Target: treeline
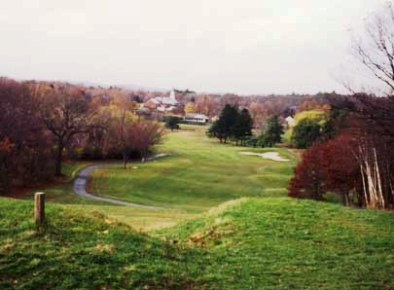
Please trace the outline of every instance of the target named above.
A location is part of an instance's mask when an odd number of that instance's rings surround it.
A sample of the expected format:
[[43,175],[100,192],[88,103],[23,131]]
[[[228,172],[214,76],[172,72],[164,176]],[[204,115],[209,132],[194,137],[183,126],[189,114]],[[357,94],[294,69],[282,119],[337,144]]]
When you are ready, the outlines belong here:
[[159,142],[163,132],[162,126],[153,121],[148,121],[133,114],[133,103],[129,98],[119,97],[108,98],[107,94],[96,96],[89,94],[89,90],[83,87],[66,84],[55,84],[40,82],[18,82],[5,78],[0,78],[0,192],[7,192],[15,186],[23,186],[35,181],[47,179],[55,175],[60,175],[63,157],[78,159],[122,159],[126,165],[130,158],[146,158],[153,146]]
[[351,97],[332,98],[329,117],[319,135],[303,155],[301,161],[294,170],[295,174],[290,183],[289,196],[301,198],[308,198],[323,200],[326,193],[334,193],[340,196],[345,205],[372,208],[394,208],[394,97],[376,97],[363,94],[358,94]]
[[[281,110],[266,116],[262,120],[258,115],[254,118],[247,107],[240,108],[236,105],[226,104],[222,110],[217,120],[213,122],[207,133],[209,137],[213,137],[218,138],[221,143],[234,142],[236,145],[258,147],[272,147],[281,142],[288,147],[303,149],[307,148],[317,140],[330,133],[331,129],[331,122],[329,122],[331,109],[330,98],[341,98],[346,97],[335,94],[328,94],[323,97],[317,99],[311,98],[304,99],[296,106],[292,106]],[[261,122],[257,127],[255,118]],[[282,101],[278,100],[279,104]]]
[[[385,208],[392,209],[394,205],[394,97],[377,97],[364,94],[358,94],[351,96],[329,95],[322,99],[304,99],[293,112],[269,116],[267,121],[261,124],[261,130],[253,128],[254,121],[246,108],[240,109],[236,106],[227,104],[223,108],[219,117],[207,131],[208,136],[216,138],[222,143],[232,142],[234,145],[260,147],[271,147],[281,143],[286,146],[305,150],[299,163],[294,171],[294,176],[290,182],[288,195],[292,197],[325,200],[328,194],[334,194],[339,197],[345,205],[372,208]],[[286,122],[283,116],[289,115]]]
[[242,146],[245,141],[252,136],[252,131],[253,121],[247,109],[238,110],[238,107],[226,104],[222,110],[218,120],[214,121],[207,133],[209,137],[215,137],[219,139],[220,143],[225,143],[230,139],[234,141],[238,144],[239,142]]
[[[314,95],[302,95],[294,94],[290,95],[252,96],[240,96],[232,94],[217,95],[207,94],[200,94],[185,100],[186,103],[185,112],[201,113],[206,115],[211,118],[218,117],[226,104],[240,108],[246,108],[249,112],[253,120],[253,127],[260,130],[263,129],[262,125],[268,122],[268,119],[273,116],[279,116],[291,114],[295,107],[305,110],[312,104],[321,103],[330,95],[337,95],[334,91],[333,93],[321,93]],[[193,110],[189,111],[188,106],[192,103]]]
[[212,138],[217,138],[222,143],[226,143],[230,141],[234,142],[236,146],[249,146],[272,147],[277,143],[281,142],[281,136],[283,132],[283,126],[280,124],[278,116],[271,116],[263,127],[261,134],[257,136],[254,135],[252,131],[254,125],[254,121],[247,108],[239,109],[237,106],[226,104],[222,110],[218,118],[207,131],[207,135]]

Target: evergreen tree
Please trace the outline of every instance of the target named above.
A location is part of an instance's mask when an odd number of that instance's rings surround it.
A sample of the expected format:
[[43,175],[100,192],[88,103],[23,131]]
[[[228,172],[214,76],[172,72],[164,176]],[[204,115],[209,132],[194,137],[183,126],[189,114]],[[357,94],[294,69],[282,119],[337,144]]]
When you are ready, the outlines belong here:
[[245,145],[245,141],[252,136],[252,132],[253,120],[248,110],[247,109],[243,109],[238,115],[238,116],[234,125],[232,135],[238,146],[238,142],[242,143],[239,145]]
[[310,147],[315,141],[321,137],[321,126],[317,123],[311,120],[305,119],[301,121],[294,127],[294,130],[292,136],[292,143],[295,144],[297,148],[305,149],[306,148]]
[[269,147],[273,147],[276,143],[280,143],[281,141],[281,136],[283,133],[283,126],[279,123],[278,116],[273,116],[268,119],[268,120],[265,131],[261,137],[262,145]]
[[180,128],[179,125],[180,119],[178,117],[174,116],[170,116],[166,118],[165,125],[166,128],[171,129],[172,132],[174,129],[178,129]]
[[233,136],[234,127],[237,121],[239,113],[237,107],[232,105],[226,104],[222,110],[218,120],[214,122],[210,128],[207,133],[209,137],[215,137],[219,139],[221,143],[226,143],[228,139]]

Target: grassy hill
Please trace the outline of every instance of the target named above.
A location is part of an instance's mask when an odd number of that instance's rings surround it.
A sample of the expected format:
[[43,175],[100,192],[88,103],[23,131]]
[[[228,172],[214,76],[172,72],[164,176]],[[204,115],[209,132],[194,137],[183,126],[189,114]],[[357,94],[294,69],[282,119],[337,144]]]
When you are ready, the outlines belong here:
[[201,289],[374,289],[394,289],[394,216],[388,213],[344,208],[338,205],[280,198],[246,198],[230,202],[213,209],[204,217],[181,224],[175,227],[159,231],[150,236],[137,232],[98,213],[85,215],[52,204],[48,205],[48,223],[44,229],[37,231],[32,221],[32,202],[0,199],[0,289]]
[[[33,204],[28,196],[25,201],[0,198],[0,289],[306,289],[394,289],[394,215],[384,212],[346,208],[336,204],[291,199],[286,197],[286,187],[297,158],[285,149],[254,149],[220,145],[204,136],[202,127],[185,127],[188,129],[168,134],[159,151],[172,153],[169,157],[143,164],[133,164],[126,170],[116,163],[95,171],[89,188],[97,194],[163,207],[154,210],[112,205],[77,197],[69,183],[38,189],[47,192],[48,224],[38,231],[32,221]],[[276,151],[291,162],[279,162],[238,154],[242,151]],[[66,165],[66,171],[71,177],[77,168],[86,164],[77,163]]]
[[226,210],[214,210],[206,218],[186,223],[166,232],[170,235],[178,236],[185,245],[203,247],[209,254],[210,273],[218,289],[394,289],[394,236],[394,215],[381,212],[345,208],[338,205],[308,201],[292,200],[288,198],[255,198],[231,202]]
[[[25,201],[13,201],[1,198],[0,203],[0,289],[115,289],[136,288],[161,289],[171,287],[181,288],[198,283],[198,280],[192,282],[182,266],[176,249],[173,245],[134,231],[130,228],[97,213],[92,215],[86,216],[79,211],[69,211],[52,204],[48,205],[48,223],[42,230],[37,231],[32,221],[32,203]],[[193,251],[189,251],[187,255],[194,256]],[[199,267],[190,271],[200,271]]]
[[[133,164],[126,171],[121,164],[114,164],[94,171],[91,183],[90,191],[106,197],[112,197],[128,201],[177,209],[189,213],[200,213],[225,201],[242,197],[251,197],[284,196],[296,159],[288,150],[279,148],[254,149],[229,145],[220,145],[216,139],[208,139],[205,135],[206,127],[196,126],[186,126],[185,129],[167,135],[162,145],[158,147],[158,151],[169,153],[169,156],[159,160],[143,164]],[[280,162],[264,159],[254,156],[244,156],[239,153],[244,151],[260,152],[271,151],[279,152],[281,156],[288,158],[291,162]]]
[[[74,209],[79,209],[86,213],[98,211],[113,218],[120,220],[138,230],[146,231],[171,226],[188,219],[193,219],[206,212],[211,208],[229,200],[244,197],[256,197],[281,196],[285,195],[288,182],[292,174],[292,168],[296,162],[296,156],[285,149],[277,148],[258,149],[237,147],[230,145],[220,145],[217,140],[209,139],[205,136],[206,127],[182,125],[182,130],[168,133],[165,137],[162,144],[157,147],[157,151],[169,153],[169,156],[153,162],[129,164],[128,169],[124,169],[122,164],[111,163],[105,167],[94,171],[90,184],[90,191],[102,196],[115,198],[145,204],[159,206],[161,209],[151,210],[137,208],[121,207],[77,197],[73,192],[71,184],[63,184],[48,188],[38,188],[37,191],[45,191],[50,201]],[[280,162],[264,159],[254,156],[244,156],[238,153],[243,151],[253,151],[257,152],[276,151],[283,157],[288,158],[291,162]],[[69,164],[65,164],[64,172],[72,177],[78,169],[87,163]]]

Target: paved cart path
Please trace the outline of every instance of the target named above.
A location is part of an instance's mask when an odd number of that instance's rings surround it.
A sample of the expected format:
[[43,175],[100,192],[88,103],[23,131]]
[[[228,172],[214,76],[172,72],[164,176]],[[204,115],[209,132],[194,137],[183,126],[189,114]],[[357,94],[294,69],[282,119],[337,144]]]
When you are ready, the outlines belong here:
[[[79,196],[86,198],[110,203],[120,205],[136,207],[150,209],[160,209],[160,207],[146,205],[130,202],[128,202],[111,198],[107,198],[98,196],[92,193],[87,192],[86,188],[88,180],[92,172],[97,169],[108,165],[108,163],[98,164],[89,166],[79,171],[74,180],[73,187],[74,192]],[[148,159],[149,161],[157,159],[168,155],[166,154],[158,154]]]

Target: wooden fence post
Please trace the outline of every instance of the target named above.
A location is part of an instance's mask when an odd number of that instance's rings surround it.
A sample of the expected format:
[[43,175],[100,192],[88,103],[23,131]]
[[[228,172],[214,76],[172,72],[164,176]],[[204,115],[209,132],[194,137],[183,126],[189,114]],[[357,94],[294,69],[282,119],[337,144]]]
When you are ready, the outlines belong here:
[[35,222],[37,226],[41,226],[45,219],[45,193],[41,192],[37,192],[36,194],[35,192],[35,206],[34,210]]

